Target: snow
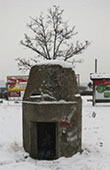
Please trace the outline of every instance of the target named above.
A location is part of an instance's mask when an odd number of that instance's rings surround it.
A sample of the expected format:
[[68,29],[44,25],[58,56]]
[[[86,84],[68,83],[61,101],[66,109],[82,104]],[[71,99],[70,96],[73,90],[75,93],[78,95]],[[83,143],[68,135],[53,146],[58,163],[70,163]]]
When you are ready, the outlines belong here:
[[104,79],[105,78],[106,79],[110,79],[110,74],[104,73],[92,73],[91,75],[90,73],[90,78],[93,79]]
[[56,98],[53,98],[55,97],[48,95],[50,94],[46,94],[42,93],[41,95],[31,95],[30,98],[41,98],[42,99],[47,97],[53,100],[56,100]]
[[[70,68],[74,69],[74,65],[70,62],[65,61],[56,59],[57,60],[48,60],[40,61],[36,64],[37,66],[44,65],[59,65],[64,68]],[[35,66],[35,65],[34,64],[34,66]]]
[[76,94],[73,96],[77,97],[81,97],[81,95],[80,94]]
[[97,104],[93,107],[91,102],[86,99],[91,99],[91,96],[84,96],[82,99],[83,103],[82,114],[82,154],[78,153],[69,158],[62,157],[56,160],[50,161],[43,161],[35,160],[29,157],[27,153],[23,150],[22,141],[22,103],[15,103],[12,101],[5,101],[4,99],[3,103],[0,103],[0,170],[56,170],[109,170],[110,168],[110,137],[109,133],[110,125],[110,104],[108,103],[104,103]]
[[59,100],[57,101],[42,101],[38,102],[28,101],[23,101],[23,103],[36,104],[73,104],[77,102],[71,101]]

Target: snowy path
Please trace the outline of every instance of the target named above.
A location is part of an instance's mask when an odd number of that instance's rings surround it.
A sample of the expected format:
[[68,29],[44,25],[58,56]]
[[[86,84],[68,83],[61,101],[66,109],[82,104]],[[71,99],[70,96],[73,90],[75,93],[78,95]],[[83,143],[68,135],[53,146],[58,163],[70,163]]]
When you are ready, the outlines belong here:
[[82,122],[82,147],[83,151],[82,154],[78,153],[75,155],[69,158],[62,157],[56,160],[52,161],[40,161],[32,159],[29,156],[26,160],[25,157],[28,155],[23,151],[22,144],[22,110],[21,105],[20,103],[16,104],[12,102],[8,103],[5,100],[3,104],[0,104],[0,170],[56,170],[110,170],[110,138],[109,134],[110,124],[110,104],[97,104],[94,108],[91,103],[92,102],[86,102],[89,97],[85,96],[83,99]]

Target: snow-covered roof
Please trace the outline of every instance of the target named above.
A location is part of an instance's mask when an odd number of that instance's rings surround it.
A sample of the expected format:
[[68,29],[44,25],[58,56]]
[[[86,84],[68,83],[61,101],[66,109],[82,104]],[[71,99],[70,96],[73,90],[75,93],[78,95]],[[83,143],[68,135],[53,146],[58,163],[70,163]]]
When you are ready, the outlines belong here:
[[91,75],[90,73],[90,78],[93,79],[110,79],[110,74],[102,73],[92,73]]
[[[74,65],[70,62],[59,60],[43,60],[45,61],[40,61],[36,64],[37,66],[40,65],[59,65],[63,67],[64,68],[72,68],[74,71]],[[35,65],[34,64],[34,66],[35,66]]]

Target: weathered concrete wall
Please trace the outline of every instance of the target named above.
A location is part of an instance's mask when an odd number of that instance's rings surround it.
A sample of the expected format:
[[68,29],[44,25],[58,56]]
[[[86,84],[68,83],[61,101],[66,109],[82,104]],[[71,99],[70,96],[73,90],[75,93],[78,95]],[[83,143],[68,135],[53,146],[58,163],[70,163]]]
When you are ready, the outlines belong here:
[[58,65],[51,66],[44,65],[40,65],[42,66],[34,66],[31,70],[29,78],[23,101],[23,142],[24,148],[33,158],[37,158],[37,134],[36,123],[39,122],[56,122],[57,126],[56,135],[56,158],[60,157],[61,156],[71,156],[75,153],[81,151],[81,141],[82,123],[81,110],[82,106],[81,102],[81,98],[78,94],[79,92],[77,86],[77,84],[74,71],[73,72],[71,68],[62,68],[62,67]]
[[[26,91],[24,96],[24,100],[30,100],[32,101],[32,98],[28,98],[32,95],[36,95],[47,94],[52,97],[53,97],[52,100],[54,100],[58,101],[58,100],[73,101],[75,97],[74,94],[80,93],[79,92],[77,86],[77,84],[74,71],[70,68],[63,68],[59,65],[40,65],[32,67],[29,78]],[[51,100],[51,98],[45,97],[40,100]],[[36,101],[39,98],[36,98],[36,100],[34,98],[33,101]]]

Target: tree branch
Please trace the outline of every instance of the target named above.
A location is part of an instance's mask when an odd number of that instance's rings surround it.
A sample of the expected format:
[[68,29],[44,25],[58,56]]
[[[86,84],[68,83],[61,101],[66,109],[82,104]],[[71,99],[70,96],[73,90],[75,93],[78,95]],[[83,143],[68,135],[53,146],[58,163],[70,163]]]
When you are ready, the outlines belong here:
[[51,7],[48,11],[48,14],[46,18],[45,19],[42,13],[41,14],[37,19],[37,17],[35,18],[30,17],[31,19],[30,23],[26,25],[33,34],[31,35],[33,36],[29,36],[26,34],[24,34],[24,42],[22,39],[21,44],[29,49],[30,49],[36,53],[36,59],[32,58],[28,60],[18,58],[17,61],[18,61],[18,65],[20,68],[20,70],[23,66],[27,69],[31,67],[31,63],[32,65],[38,61],[40,56],[41,60],[43,58],[49,60],[53,59],[54,60],[58,58],[58,57],[62,57],[63,60],[66,61],[78,54],[82,53],[90,44],[87,40],[84,44],[80,43],[79,44],[78,40],[74,46],[71,42],[74,40],[72,38],[78,33],[73,30],[75,30],[75,26],[70,29],[69,30],[67,22],[63,22],[62,13],[63,15],[64,10],[61,10],[59,6],[53,6],[53,10]]

